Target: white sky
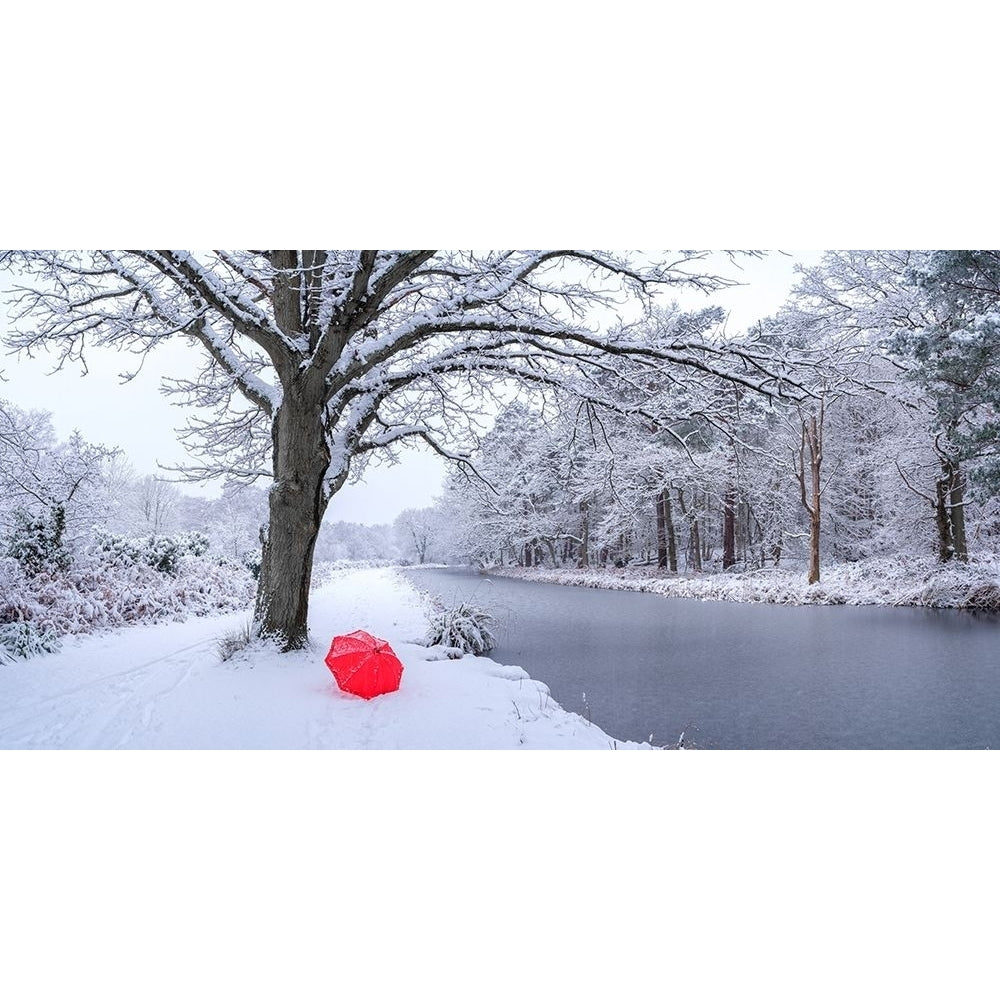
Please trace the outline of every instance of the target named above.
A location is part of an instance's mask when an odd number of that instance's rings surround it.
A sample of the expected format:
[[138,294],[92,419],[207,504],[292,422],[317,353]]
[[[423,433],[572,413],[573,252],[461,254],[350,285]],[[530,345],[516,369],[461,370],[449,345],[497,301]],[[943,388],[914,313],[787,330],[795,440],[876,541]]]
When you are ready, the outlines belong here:
[[[0,358],[0,368],[7,381],[0,383],[0,396],[25,409],[50,410],[57,433],[62,439],[78,428],[87,440],[120,447],[139,474],[164,474],[157,465],[183,465],[187,456],[174,431],[184,423],[184,410],[169,403],[159,391],[161,376],[176,373],[200,361],[195,349],[177,342],[164,345],[148,356],[138,377],[123,385],[118,375],[138,364],[134,356],[110,350],[92,350],[88,356],[88,373],[82,376],[78,367],[54,371],[52,357],[20,358],[9,356]],[[375,525],[392,521],[402,509],[427,506],[441,491],[446,463],[425,449],[413,448],[394,466],[370,466],[362,483],[344,487],[332,501],[327,518]],[[814,263],[822,251],[789,251],[790,257],[774,252],[763,260],[746,263],[739,278],[745,285],[708,298],[699,294],[680,298],[687,308],[716,302],[730,311],[729,329],[739,331],[781,306],[794,280],[794,263]],[[214,496],[218,487],[184,484],[180,488],[191,493],[205,488]],[[10,287],[9,275],[0,276],[0,291]],[[6,328],[6,306],[0,321]]]

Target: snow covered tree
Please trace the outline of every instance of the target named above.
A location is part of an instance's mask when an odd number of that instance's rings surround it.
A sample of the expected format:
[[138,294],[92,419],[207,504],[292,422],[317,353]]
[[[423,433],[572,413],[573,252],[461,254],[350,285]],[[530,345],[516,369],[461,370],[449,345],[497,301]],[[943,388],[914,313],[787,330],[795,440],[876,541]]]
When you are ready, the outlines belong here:
[[487,562],[507,556],[512,560],[530,565],[537,561],[536,554],[545,540],[552,541],[554,508],[558,503],[558,467],[546,460],[551,457],[550,434],[539,412],[519,402],[506,406],[497,416],[493,427],[484,437],[475,459],[475,471],[457,470],[449,479],[449,507],[464,506],[471,517],[464,545],[475,559]]
[[935,251],[913,263],[912,282],[926,294],[934,310],[934,322],[914,330],[904,332],[896,339],[895,345],[918,363],[912,374],[934,401],[942,434],[943,474],[946,490],[963,490],[963,471],[956,466],[962,461],[978,461],[978,476],[995,488],[1000,482],[1000,453],[996,447],[1000,428],[1000,250],[968,250],[964,251]]
[[265,491],[251,484],[230,481],[223,485],[222,495],[209,503],[206,531],[213,540],[213,549],[228,557],[252,566],[259,566],[261,546],[261,537],[266,527],[268,516],[267,509],[268,503]]
[[788,362],[760,345],[661,334],[655,327],[624,325],[602,330],[594,318],[597,308],[644,310],[660,290],[678,287],[717,289],[727,280],[705,271],[706,251],[677,251],[664,259],[596,251],[220,251],[137,250],[78,252],[5,251],[0,261],[18,274],[9,344],[22,351],[53,349],[63,361],[83,359],[88,344],[111,345],[142,354],[171,337],[183,337],[202,350],[205,363],[198,374],[179,373],[167,386],[187,403],[213,410],[210,416],[191,414],[183,438],[202,459],[187,475],[273,479],[255,615],[262,633],[281,636],[286,649],[306,643],[310,575],[317,536],[329,500],[372,452],[419,438],[444,455],[457,459],[469,453],[482,400],[509,379],[554,387],[582,369],[605,377],[579,389],[596,405],[616,407],[614,358],[632,358],[647,369],[707,374],[771,393],[794,392],[797,379]]
[[137,533],[159,534],[173,529],[177,520],[177,513],[181,498],[180,491],[173,484],[155,476],[150,475],[143,477],[133,484],[130,497]]
[[418,564],[423,564],[439,550],[438,541],[442,537],[444,525],[441,511],[436,506],[418,509],[410,508],[402,511],[396,518],[393,524],[393,531],[400,550],[408,558],[415,558]]
[[[896,378],[883,381],[884,390],[925,417],[923,431],[927,441],[922,449],[901,445],[900,453],[932,452],[933,483],[920,483],[924,469],[917,475],[896,462],[901,479],[916,495],[929,500],[937,529],[939,559],[967,560],[967,463],[975,461],[986,476],[995,447],[997,424],[993,415],[1000,398],[1000,365],[996,361],[1000,340],[997,306],[1000,301],[1000,256],[994,251],[882,251],[829,251],[817,267],[804,269],[793,296],[798,329],[817,337],[862,339],[896,362]],[[904,389],[906,383],[919,388],[917,395]]]
[[324,520],[316,545],[315,556],[317,562],[357,561],[368,560],[395,560],[401,557],[390,525],[368,525],[351,522]]
[[104,473],[117,450],[88,442],[76,431],[63,443],[57,439],[49,413],[41,411],[25,411],[0,399],[0,523],[10,528],[17,524],[20,533],[29,519],[40,520],[49,534],[54,533],[52,544],[60,548],[102,515],[101,486]]
[[810,519],[810,548],[808,581],[811,585],[820,581],[820,562],[821,502],[822,495],[821,474],[823,451],[825,400],[821,400],[818,410],[801,417],[801,430],[800,445],[796,458],[795,469],[800,488],[801,502]]

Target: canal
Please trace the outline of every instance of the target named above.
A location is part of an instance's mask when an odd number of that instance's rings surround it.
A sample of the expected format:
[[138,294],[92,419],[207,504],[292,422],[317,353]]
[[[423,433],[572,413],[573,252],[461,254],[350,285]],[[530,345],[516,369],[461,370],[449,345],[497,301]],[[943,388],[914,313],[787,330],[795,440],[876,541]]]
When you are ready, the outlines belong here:
[[490,656],[499,662],[520,665],[533,677],[546,683],[561,706],[590,719],[614,737],[673,745],[683,732],[686,744],[708,749],[750,748],[771,749],[911,749],[986,748],[1000,745],[1000,616],[951,610],[881,607],[794,607],[671,598],[651,594],[591,589],[488,576],[471,569],[415,569],[408,573],[414,584],[450,605],[464,599],[488,608],[500,622],[500,643]]

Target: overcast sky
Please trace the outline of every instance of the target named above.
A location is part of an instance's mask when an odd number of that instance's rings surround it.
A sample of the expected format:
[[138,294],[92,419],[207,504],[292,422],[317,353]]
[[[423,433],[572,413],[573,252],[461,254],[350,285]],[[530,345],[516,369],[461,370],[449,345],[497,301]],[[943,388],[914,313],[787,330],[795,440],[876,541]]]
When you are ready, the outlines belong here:
[[[168,403],[159,390],[161,376],[183,371],[199,361],[193,349],[178,342],[162,346],[148,356],[138,377],[123,385],[119,374],[139,365],[136,357],[110,350],[92,350],[88,356],[89,373],[82,376],[78,368],[53,371],[53,359],[44,355],[34,358],[3,357],[0,366],[7,381],[0,384],[0,396],[23,408],[51,411],[57,433],[62,439],[78,428],[87,440],[120,447],[138,473],[167,475],[157,465],[183,465],[187,455],[176,439],[175,428],[184,424],[184,410]],[[343,488],[331,503],[328,518],[371,524],[391,522],[402,509],[426,506],[440,493],[445,471],[444,464],[436,455],[414,449],[396,466],[369,467],[363,483]],[[763,260],[746,263],[739,279],[747,284],[708,298],[702,295],[680,298],[687,308],[715,302],[730,311],[729,330],[740,331],[777,310],[786,297],[794,279],[794,263],[815,263],[821,251],[790,251],[791,257],[773,253]],[[9,275],[0,275],[0,290],[10,287]],[[199,487],[185,483],[181,488],[194,493]],[[7,326],[6,304],[0,322]]]

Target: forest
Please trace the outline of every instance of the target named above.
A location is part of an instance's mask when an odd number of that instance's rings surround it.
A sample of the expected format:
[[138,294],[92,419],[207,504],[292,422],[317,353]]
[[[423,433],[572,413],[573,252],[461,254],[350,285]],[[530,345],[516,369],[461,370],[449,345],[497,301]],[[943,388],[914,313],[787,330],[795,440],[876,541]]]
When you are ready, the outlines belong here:
[[[486,566],[616,568],[642,565],[673,574],[725,573],[798,566],[809,583],[819,582],[826,567],[880,559],[964,563],[994,559],[998,535],[997,394],[1000,384],[1000,258],[995,252],[829,251],[818,266],[803,269],[786,307],[742,335],[743,342],[791,354],[809,348],[813,391],[805,400],[769,396],[712,378],[688,380],[682,385],[654,384],[639,367],[623,382],[635,391],[618,413],[597,409],[566,390],[512,401],[501,410],[474,463],[451,472],[436,523],[453,525],[443,547]],[[721,330],[725,318],[717,308],[685,313],[677,308],[659,317],[678,337]],[[652,417],[646,401],[656,392],[670,397],[675,415]]]
[[[345,374],[340,416],[317,394],[313,403],[327,428],[326,486],[295,578],[311,581],[312,566],[339,560],[467,563],[509,572],[555,573],[605,585],[608,576],[677,582],[675,593],[753,600],[792,600],[773,580],[798,581],[795,599],[997,607],[998,503],[997,410],[1000,375],[1000,253],[993,251],[829,251],[816,266],[800,267],[792,294],[780,310],[743,331],[731,330],[719,306],[691,307],[648,294],[650,284],[710,293],[727,282],[689,269],[702,252],[682,252],[680,268],[576,251],[447,259],[446,272],[429,253],[360,257],[327,258],[315,290],[299,285],[306,331],[309,295],[332,295],[352,273],[353,291],[339,295],[370,326],[322,370],[358,365],[354,383]],[[214,308],[234,327],[230,339],[204,334],[212,360],[197,381],[178,379],[174,390],[219,406],[226,419],[200,421],[209,463],[200,475],[224,479],[221,494],[193,497],[162,478],[136,475],[121,451],[74,436],[57,441],[49,415],[0,402],[0,621],[8,648],[44,647],[51,635],[198,609],[224,610],[295,588],[280,574],[262,583],[269,536],[288,520],[267,483],[268,440],[256,418],[273,418],[275,441],[289,403],[282,360],[277,387],[262,381],[262,353],[234,353],[241,328],[270,350],[271,326],[248,327],[235,292]],[[421,440],[449,459],[450,471],[436,506],[402,512],[391,527],[354,525],[322,518],[328,498],[369,460],[396,455],[408,440]],[[65,307],[29,287],[15,302],[14,315],[28,321],[7,338],[22,350],[48,339],[70,353],[86,322],[103,324],[113,345],[123,322],[106,310],[123,298],[70,259],[34,261],[45,273],[75,275]],[[559,256],[615,279],[645,302],[642,312],[590,334],[546,303],[593,313],[617,301],[608,287],[542,276]],[[383,295],[411,296],[425,281],[436,302],[387,338],[377,325],[387,318],[359,294],[364,276]],[[273,456],[276,485],[312,462],[293,432]],[[314,260],[270,257],[274,300],[280,306],[286,276]],[[221,300],[220,284],[192,258],[178,256],[170,266],[200,279]],[[921,584],[915,597],[857,583],[866,578]],[[148,297],[152,278],[137,271],[124,292]],[[229,271],[262,284],[238,258],[221,257]],[[488,333],[447,333],[451,315]],[[465,299],[441,298],[440,280],[465,289]],[[146,324],[181,323],[159,305]],[[306,342],[282,334],[282,351],[306,351]],[[132,308],[128,337],[148,336]],[[234,389],[258,408],[233,410]],[[326,334],[316,334],[310,363],[318,363]],[[727,580],[771,580],[733,591]],[[304,622],[306,596],[292,610]],[[840,591],[823,589],[831,573]]]

